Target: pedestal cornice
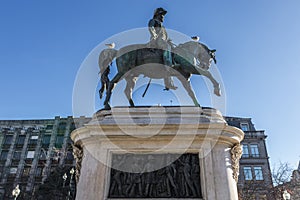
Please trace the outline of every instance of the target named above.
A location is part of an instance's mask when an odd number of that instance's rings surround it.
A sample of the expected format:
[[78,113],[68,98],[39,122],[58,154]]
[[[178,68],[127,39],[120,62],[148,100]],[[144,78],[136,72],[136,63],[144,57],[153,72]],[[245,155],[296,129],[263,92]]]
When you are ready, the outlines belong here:
[[[101,140],[101,138],[106,139],[138,140],[140,138],[157,139],[155,138],[168,137],[175,134],[183,139],[188,136],[194,135],[196,139],[200,140],[204,138],[208,139],[208,137],[219,142],[224,142],[233,144],[237,144],[243,139],[244,133],[240,129],[228,125],[219,111],[211,108],[187,107],[164,107],[159,106],[155,107],[120,107],[112,108],[112,110],[101,110],[94,114],[93,118],[89,123],[78,129],[72,132],[71,137],[76,144],[79,141],[92,140],[96,137]],[[152,133],[156,131],[156,135]]]

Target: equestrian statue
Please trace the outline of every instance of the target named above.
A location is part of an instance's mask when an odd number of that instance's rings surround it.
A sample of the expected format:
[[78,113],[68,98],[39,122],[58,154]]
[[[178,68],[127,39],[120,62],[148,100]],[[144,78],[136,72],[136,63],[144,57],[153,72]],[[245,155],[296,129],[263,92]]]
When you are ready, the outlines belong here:
[[[106,88],[106,96],[104,102],[104,109],[110,109],[110,105],[109,103],[114,87],[121,79],[125,79],[126,83],[125,94],[131,107],[135,105],[132,99],[132,92],[139,74],[151,78],[145,90],[147,90],[152,79],[164,79],[165,90],[176,90],[177,88],[173,82],[173,77],[176,77],[181,83],[193,101],[195,105],[200,107],[190,83],[191,74],[202,75],[208,78],[212,83],[214,88],[214,92],[217,96],[221,96],[219,83],[214,79],[209,70],[212,60],[216,63],[215,52],[217,50],[211,50],[205,45],[199,42],[199,37],[196,36],[192,37],[192,41],[188,41],[182,44],[176,45],[169,39],[165,28],[162,23],[165,15],[168,12],[162,8],[158,8],[154,11],[154,15],[147,25],[151,36],[149,44],[135,44],[123,47],[118,50],[114,49],[114,43],[107,45],[109,48],[105,49],[100,53],[99,60],[101,83],[101,89],[98,91],[101,99]],[[110,67],[114,59],[116,59],[117,73],[110,81],[108,75],[110,71]]]

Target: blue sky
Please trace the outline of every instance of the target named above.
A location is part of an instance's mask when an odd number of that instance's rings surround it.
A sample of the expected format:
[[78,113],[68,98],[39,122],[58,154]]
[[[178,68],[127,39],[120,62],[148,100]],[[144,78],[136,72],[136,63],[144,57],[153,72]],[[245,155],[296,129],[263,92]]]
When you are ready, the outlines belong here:
[[[298,77],[300,64],[300,15],[299,11],[300,1],[296,0],[282,1],[284,0],[212,1],[195,0],[187,1],[174,0],[170,1],[155,0],[85,1],[63,0],[39,1],[27,0],[25,1],[0,1],[0,8],[0,119],[23,119],[52,118],[57,115],[64,116],[72,115],[72,94],[74,81],[81,64],[90,52],[99,44],[111,36],[127,30],[146,26],[156,7],[164,7],[168,12],[164,23],[167,28],[179,31],[187,35],[199,35],[202,41],[212,48],[217,49],[218,68],[222,77],[226,93],[226,115],[230,116],[251,117],[257,129],[266,130],[269,155],[273,164],[280,160],[290,162],[295,168],[300,158],[299,137],[297,124],[299,124],[300,81]],[[204,106],[211,106],[207,100],[200,97],[208,91],[196,91],[200,103]],[[193,77],[192,82],[193,86],[203,79]],[[102,108],[101,103],[95,107]],[[156,87],[151,87],[154,92]]]

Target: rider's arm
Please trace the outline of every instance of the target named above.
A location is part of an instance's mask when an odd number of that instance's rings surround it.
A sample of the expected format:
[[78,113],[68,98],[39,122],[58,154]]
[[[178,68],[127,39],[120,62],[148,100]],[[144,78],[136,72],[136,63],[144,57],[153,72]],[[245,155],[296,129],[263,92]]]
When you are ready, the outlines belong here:
[[151,35],[153,39],[157,39],[158,35],[156,32],[155,25],[156,23],[154,19],[151,19],[148,24],[148,28]]

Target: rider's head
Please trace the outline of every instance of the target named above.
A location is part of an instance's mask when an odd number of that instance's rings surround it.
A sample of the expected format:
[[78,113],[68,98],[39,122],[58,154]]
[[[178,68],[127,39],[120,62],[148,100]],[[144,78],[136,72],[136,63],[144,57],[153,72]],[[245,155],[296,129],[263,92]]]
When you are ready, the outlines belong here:
[[168,12],[166,10],[161,7],[160,7],[156,9],[155,9],[154,13],[154,17],[152,18],[160,18],[162,22],[164,18],[164,15]]

